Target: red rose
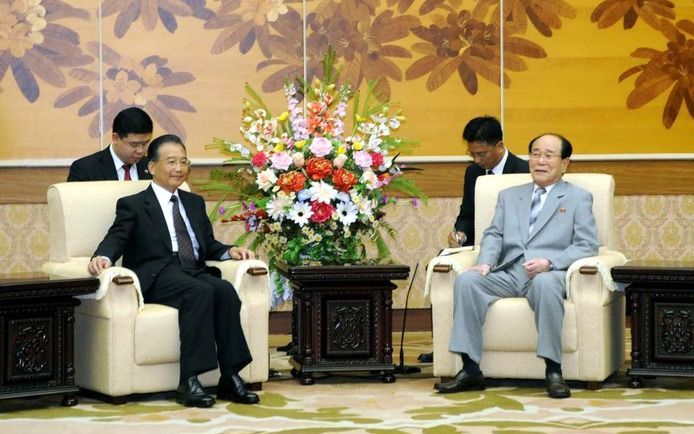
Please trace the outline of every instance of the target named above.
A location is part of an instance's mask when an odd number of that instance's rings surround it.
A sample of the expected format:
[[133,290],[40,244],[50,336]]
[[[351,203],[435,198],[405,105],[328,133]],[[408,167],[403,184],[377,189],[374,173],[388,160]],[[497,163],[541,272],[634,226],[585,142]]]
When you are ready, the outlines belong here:
[[333,206],[329,204],[321,202],[312,202],[311,207],[313,214],[309,219],[311,222],[318,223],[322,223],[330,219],[334,210]]
[[380,153],[371,153],[372,161],[372,165],[377,167],[383,165],[384,161],[383,155]]
[[322,157],[312,157],[307,161],[306,166],[306,171],[310,178],[315,181],[321,180],[331,175],[332,173],[332,163],[328,160]]
[[263,152],[257,152],[253,157],[251,161],[251,164],[255,167],[261,167],[265,166],[268,160],[267,155]]
[[278,178],[277,184],[284,193],[297,192],[301,191],[304,187],[306,181],[306,177],[300,172],[296,171],[292,171],[283,174]]
[[354,186],[357,182],[356,176],[352,173],[344,169],[338,169],[333,172],[332,179],[335,187],[338,191],[347,192]]

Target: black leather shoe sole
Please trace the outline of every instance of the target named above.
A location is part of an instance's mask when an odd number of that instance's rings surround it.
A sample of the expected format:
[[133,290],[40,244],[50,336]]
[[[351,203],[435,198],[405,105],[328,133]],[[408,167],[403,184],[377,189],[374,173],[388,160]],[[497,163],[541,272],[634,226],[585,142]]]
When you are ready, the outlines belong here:
[[282,352],[286,352],[293,348],[294,346],[294,345],[293,341],[290,341],[290,342],[284,345],[277,347],[277,351]]
[[219,391],[218,389],[217,399],[224,400],[236,403],[245,404],[251,405],[259,403],[259,398],[257,394],[253,393],[249,393],[243,396],[239,396],[235,394],[228,391]]
[[209,395],[208,399],[202,398],[189,398],[178,396],[176,398],[176,402],[187,407],[208,408],[212,407],[215,402],[213,398]]
[[418,362],[423,363],[433,363],[433,352],[429,352],[431,353],[422,353],[417,357]]
[[480,372],[479,374],[470,376],[466,373],[459,374],[451,381],[444,383],[438,383],[434,385],[434,389],[441,393],[453,393],[465,391],[481,390],[485,389],[483,374]]

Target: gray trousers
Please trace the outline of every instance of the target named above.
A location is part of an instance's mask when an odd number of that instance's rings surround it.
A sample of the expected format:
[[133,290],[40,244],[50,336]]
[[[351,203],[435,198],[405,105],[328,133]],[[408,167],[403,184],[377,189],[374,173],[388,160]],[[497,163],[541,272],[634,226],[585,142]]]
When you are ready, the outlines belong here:
[[562,344],[561,339],[564,316],[565,280],[566,271],[553,271],[540,273],[530,281],[523,268],[521,258],[509,268],[483,276],[477,272],[465,272],[458,276],[455,282],[453,325],[449,349],[454,352],[465,353],[476,363],[480,363],[482,354],[483,344],[482,329],[489,306],[500,298],[515,297],[526,297],[535,317],[535,323],[538,335],[537,356],[562,363]]

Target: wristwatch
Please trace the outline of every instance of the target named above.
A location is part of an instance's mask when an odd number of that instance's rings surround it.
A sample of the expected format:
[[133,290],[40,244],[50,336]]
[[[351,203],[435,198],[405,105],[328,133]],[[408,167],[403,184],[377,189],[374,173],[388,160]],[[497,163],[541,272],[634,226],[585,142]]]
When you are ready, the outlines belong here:
[[549,271],[555,271],[556,269],[556,268],[552,262],[550,260],[549,263]]

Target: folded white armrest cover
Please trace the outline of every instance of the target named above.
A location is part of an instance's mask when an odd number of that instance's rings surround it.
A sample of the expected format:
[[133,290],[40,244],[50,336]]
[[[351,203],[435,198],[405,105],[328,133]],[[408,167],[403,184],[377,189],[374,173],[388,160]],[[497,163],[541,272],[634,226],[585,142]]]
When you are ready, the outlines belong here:
[[[268,269],[268,265],[263,261],[256,259],[251,259],[247,260],[237,260],[215,261],[207,261],[208,266],[215,266],[223,270],[223,274],[230,273],[233,280],[229,280],[237,291],[241,288],[243,278],[250,268],[259,268]],[[271,295],[268,290],[268,306],[271,306]],[[225,276],[223,277],[227,278],[229,277]]]
[[435,265],[451,265],[453,271],[458,275],[474,264],[477,256],[478,255],[467,253],[475,250],[472,246],[468,246],[464,247],[443,249],[439,255],[431,260],[427,266],[426,277],[424,288],[424,297],[428,297],[430,292],[430,288],[433,270]]
[[567,271],[566,276],[566,297],[571,298],[569,293],[571,286],[572,280],[578,278],[580,274],[579,271],[582,266],[593,266],[597,268],[598,273],[601,277],[604,286],[611,291],[618,291],[623,289],[613,281],[611,274],[612,267],[622,265],[627,262],[627,258],[620,252],[610,250],[604,247],[601,247],[598,255],[581,259],[574,262]]
[[[144,309],[144,303],[138,277],[132,270],[118,266],[113,266],[106,269],[98,276],[100,283],[98,290],[94,293],[78,296],[75,298],[84,299],[92,299],[99,300],[103,298],[107,293],[114,277],[119,276],[127,276],[133,278],[133,286],[137,292],[138,300],[138,311]],[[82,257],[76,257],[67,262],[51,262],[45,263],[42,267],[42,271],[51,276],[63,278],[79,278],[92,277],[87,268],[90,258]]]

